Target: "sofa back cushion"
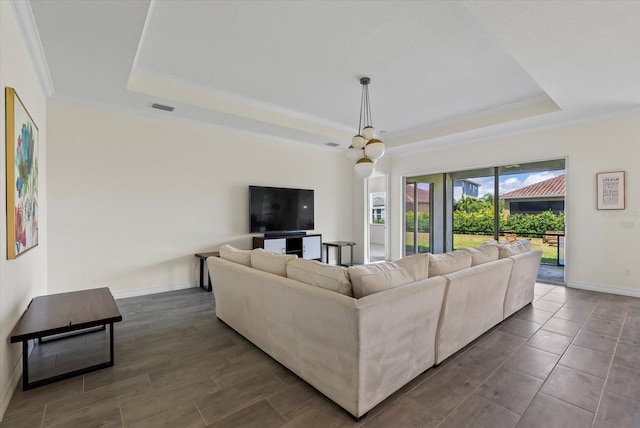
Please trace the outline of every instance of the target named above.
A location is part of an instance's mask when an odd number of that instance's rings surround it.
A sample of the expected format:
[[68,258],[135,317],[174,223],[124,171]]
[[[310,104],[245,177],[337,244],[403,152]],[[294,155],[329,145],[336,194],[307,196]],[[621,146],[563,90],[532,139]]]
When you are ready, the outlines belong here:
[[350,277],[353,291],[353,296],[357,298],[396,287],[427,278],[429,266],[427,257],[421,254],[418,254],[391,262],[376,263],[367,265],[352,266],[347,269]]
[[498,244],[499,258],[505,258],[513,256],[517,254],[523,253],[531,251],[531,241],[525,239],[516,241],[510,244]]
[[251,255],[251,266],[255,269],[285,277],[287,276],[286,266],[288,261],[295,259],[297,255],[289,255],[272,253],[260,248],[252,250]]
[[364,297],[368,295],[416,282],[416,281],[407,269],[400,268],[396,269],[382,271],[375,273],[363,275],[361,279],[361,284],[360,297]]
[[429,267],[428,269],[429,277],[444,275],[470,267],[472,262],[472,257],[469,252],[457,250],[456,251],[440,254],[428,254]]
[[246,266],[251,267],[251,250],[241,250],[227,244],[219,247],[220,258],[233,262],[241,264]]
[[353,296],[351,284],[346,268],[339,266],[333,266],[321,263],[315,260],[293,259],[286,264],[286,276],[291,279],[349,296]]
[[428,272],[429,266],[428,259],[425,254],[416,254],[414,255],[408,256],[395,261],[399,266],[407,270],[411,275],[415,281],[426,279],[428,276]]
[[486,244],[473,248],[461,248],[460,251],[466,251],[470,253],[472,258],[471,266],[475,266],[492,261],[498,260],[499,256],[499,251],[497,245],[490,245]]

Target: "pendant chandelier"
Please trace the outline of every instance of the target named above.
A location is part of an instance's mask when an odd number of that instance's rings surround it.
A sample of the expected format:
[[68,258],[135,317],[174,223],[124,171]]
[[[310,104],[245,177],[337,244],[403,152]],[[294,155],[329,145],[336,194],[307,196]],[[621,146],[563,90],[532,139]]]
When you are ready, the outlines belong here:
[[360,115],[359,119],[358,134],[353,137],[351,145],[347,150],[347,157],[351,160],[355,162],[355,171],[358,176],[362,178],[370,177],[375,172],[375,162],[383,156],[385,152],[385,147],[383,142],[376,138],[375,130],[372,124],[370,104],[368,86],[370,82],[370,77],[362,77],[360,81],[362,89]]

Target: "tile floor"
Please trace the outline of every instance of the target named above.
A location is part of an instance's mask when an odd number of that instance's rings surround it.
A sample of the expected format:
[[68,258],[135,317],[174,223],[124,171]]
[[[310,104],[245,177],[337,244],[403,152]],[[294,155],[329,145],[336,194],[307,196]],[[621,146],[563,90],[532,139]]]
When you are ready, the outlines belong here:
[[[438,366],[427,371],[373,409],[365,419],[357,424],[341,409],[215,318],[212,294],[195,289],[118,300],[125,321],[116,325],[116,366],[25,392],[18,385],[0,427],[204,427],[393,427],[546,427],[640,427],[640,299],[577,290],[537,283],[534,302]],[[39,359],[33,370],[54,370],[77,362],[79,355],[102,356],[106,333],[98,332],[35,347],[34,354]],[[68,351],[71,345],[84,349],[84,353]]]

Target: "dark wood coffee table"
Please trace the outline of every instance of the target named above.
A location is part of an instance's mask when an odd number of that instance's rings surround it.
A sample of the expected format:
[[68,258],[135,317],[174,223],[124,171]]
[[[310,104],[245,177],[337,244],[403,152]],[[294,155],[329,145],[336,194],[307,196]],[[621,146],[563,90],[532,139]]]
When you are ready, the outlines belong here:
[[[107,287],[88,290],[35,297],[31,302],[11,334],[11,343],[22,342],[23,360],[23,389],[26,390],[60,380],[108,367],[114,366],[114,337],[113,324],[123,320],[112,294]],[[28,341],[66,333],[84,334],[83,330],[99,326],[105,328],[108,323],[110,334],[110,361],[74,370],[29,383],[29,364]]]

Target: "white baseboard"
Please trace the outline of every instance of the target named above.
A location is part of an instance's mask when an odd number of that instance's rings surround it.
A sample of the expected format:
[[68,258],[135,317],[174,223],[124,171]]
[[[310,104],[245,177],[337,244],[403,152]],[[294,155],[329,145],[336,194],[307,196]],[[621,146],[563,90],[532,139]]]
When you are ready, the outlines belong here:
[[115,299],[121,299],[126,298],[160,293],[178,290],[199,287],[195,281],[189,281],[189,282],[160,286],[148,288],[128,290],[116,291],[111,291]]
[[4,386],[4,390],[1,391],[0,406],[0,423],[4,418],[5,413],[12,398],[14,392],[20,380],[22,373],[22,354],[16,364],[11,374],[9,382]]
[[640,298],[640,290],[636,289],[623,288],[617,287],[613,287],[605,285],[587,283],[575,281],[567,281],[567,287],[599,292],[607,293],[626,296]]

